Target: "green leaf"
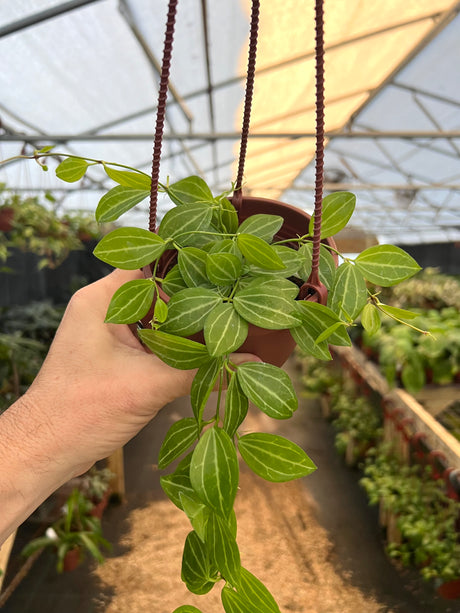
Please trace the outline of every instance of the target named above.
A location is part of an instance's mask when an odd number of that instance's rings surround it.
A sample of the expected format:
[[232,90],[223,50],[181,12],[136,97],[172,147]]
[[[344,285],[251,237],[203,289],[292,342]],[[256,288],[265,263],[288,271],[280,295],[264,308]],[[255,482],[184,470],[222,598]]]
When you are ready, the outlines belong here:
[[[335,192],[323,198],[322,208],[321,239],[329,237],[334,235],[346,226],[354,211],[356,203],[356,196],[349,192]],[[314,228],[314,214],[310,221],[309,232],[313,237]]]
[[[316,336],[316,339],[326,330],[338,322],[344,323],[334,311],[323,305],[308,301],[298,301],[296,304],[298,314],[303,321],[303,325],[308,325]],[[351,341],[345,328],[341,326],[334,331],[330,336],[329,341],[333,344],[341,346],[351,346]]]
[[403,366],[401,373],[401,378],[405,389],[411,393],[416,393],[422,389],[426,383],[425,372],[422,358],[414,353],[407,362]]
[[203,412],[207,402],[217,380],[220,371],[221,363],[221,359],[214,359],[199,368],[192,383],[191,392],[191,403],[194,416],[198,423],[200,423],[202,418]]
[[132,227],[124,227],[115,230],[103,237],[94,250],[94,255],[103,261],[115,267],[127,270],[135,270],[151,263],[162,255],[166,246],[165,242],[156,234],[144,229]]
[[239,593],[244,596],[245,599],[253,605],[251,612],[270,613],[280,613],[280,610],[276,602],[268,589],[264,586],[262,582],[246,569],[242,567],[240,573],[240,581],[237,587]]
[[207,316],[220,301],[220,297],[212,290],[198,287],[184,289],[173,295],[168,304],[168,317],[161,329],[166,332],[181,336],[189,336],[203,329]]
[[208,279],[214,284],[218,286],[225,286],[230,285],[241,275],[242,269],[242,262],[237,256],[230,253],[220,252],[222,253],[209,253],[206,262],[206,274]]
[[249,217],[241,223],[238,229],[238,235],[243,233],[255,236],[267,242],[271,241],[273,237],[281,227],[283,223],[283,219],[281,216],[266,214],[256,214]]
[[191,605],[182,605],[173,611],[173,613],[202,613],[202,611]]
[[281,275],[287,278],[288,277],[296,275],[303,264],[304,260],[301,254],[297,250],[281,245],[272,245],[272,247],[282,261],[285,267],[285,269],[278,271],[268,271],[264,269],[253,266],[250,266],[250,275],[269,275],[273,276]]
[[331,360],[332,358],[328,348],[327,342],[316,342],[321,333],[318,331],[318,327],[314,324],[312,326],[309,322],[305,322],[301,325],[290,329],[290,333],[301,350],[306,354],[322,360]]
[[117,170],[105,164],[104,165],[104,169],[107,175],[114,181],[120,185],[131,188],[150,192],[151,186],[151,177],[143,173]]
[[298,400],[291,381],[286,372],[279,368],[270,364],[251,362],[240,364],[237,368],[237,373],[238,381],[244,393],[249,399],[255,405],[269,416],[278,419],[288,419],[298,407]]
[[190,176],[168,186],[164,186],[165,190],[172,201],[177,205],[202,203],[211,204],[215,204],[215,200],[210,189],[204,180],[198,176]]
[[300,321],[296,314],[296,304],[294,298],[298,292],[298,287],[288,281],[289,286],[277,280],[262,280],[256,279],[236,292],[233,301],[236,311],[249,322],[259,327],[267,329],[284,329],[299,325]]
[[[243,596],[231,588],[226,586],[224,586],[221,593],[221,597],[223,606],[226,613],[254,613],[255,609],[252,608],[252,604]],[[264,609],[257,609],[258,613],[263,613]]]
[[34,153],[34,155],[44,154],[49,152],[57,145],[48,145],[46,146],[45,146],[39,150],[35,150]]
[[188,287],[192,287],[209,286],[210,285],[206,271],[206,264],[208,255],[204,250],[194,247],[187,247],[180,250],[178,254],[178,264],[181,275]]
[[238,223],[239,223],[237,211],[227,198],[224,197],[219,200],[220,210],[220,220],[222,228],[226,233],[232,234],[236,233],[238,228]]
[[220,303],[210,312],[206,319],[204,326],[204,336],[209,353],[213,356],[221,356],[232,352],[239,348],[244,342],[248,334],[248,323],[240,316],[231,303]]
[[340,328],[345,327],[345,323],[341,321],[340,321],[333,324],[327,328],[319,335],[315,341],[316,344],[318,344],[332,336],[332,334],[340,329]]
[[115,293],[112,298],[107,311],[105,322],[109,323],[124,324],[134,323],[144,317],[148,312],[152,305],[155,292],[155,285],[150,279],[139,279],[130,281],[121,286]]
[[234,584],[238,583],[240,576],[241,561],[237,544],[231,533],[226,520],[212,512],[208,519],[206,529],[206,544],[211,560],[214,562],[224,579]]
[[242,255],[237,245],[236,241],[226,238],[228,239],[217,240],[211,245],[208,254],[221,253],[229,253],[235,255],[242,262]]
[[159,453],[158,467],[162,469],[166,468],[171,462],[180,456],[183,452],[187,450],[198,437],[199,432],[195,418],[183,418],[173,424],[169,429],[162,443]]
[[190,462],[191,464],[192,453],[189,453],[184,459],[180,461],[176,469],[172,474],[160,477],[160,483],[163,490],[168,497],[179,509],[183,510],[181,498],[181,494],[184,494],[193,499],[197,498],[196,494],[191,484],[189,473],[190,473]]
[[187,339],[156,330],[145,329],[138,332],[141,341],[155,354],[168,365],[181,370],[187,370],[197,368],[210,360],[209,354],[205,346],[200,343]]
[[404,309],[399,308],[390,306],[380,303],[379,304],[380,310],[390,317],[405,320],[411,320],[416,318],[420,316],[420,314]]
[[168,306],[161,298],[157,297],[154,308],[154,318],[156,322],[163,323],[167,319],[168,313]]
[[223,517],[228,517],[232,508],[238,486],[239,474],[237,454],[234,446],[228,434],[220,428],[212,427],[205,432],[199,441],[193,453],[190,469],[190,479],[194,489],[202,501]]
[[372,283],[385,287],[395,285],[412,276],[421,269],[421,268],[411,256],[398,247],[391,245],[378,245],[365,250],[357,256],[355,263],[364,277]]
[[285,270],[286,268],[283,262],[272,246],[268,244],[262,239],[256,236],[249,234],[238,234],[237,243],[240,250],[249,263],[267,270]]
[[117,185],[106,193],[100,200],[95,213],[96,219],[99,223],[104,223],[116,221],[120,216],[141,202],[149,196],[150,192],[146,190],[135,189],[128,187]]
[[193,238],[194,233],[208,228],[212,217],[212,209],[206,204],[190,204],[186,206],[182,206],[169,210],[164,216],[159,226],[158,233],[163,239],[173,239],[181,246],[187,246]]
[[[328,290],[332,287],[334,281],[336,269],[336,263],[330,251],[322,244],[320,246],[319,275],[320,281],[325,285]],[[313,243],[309,241],[298,250],[304,261],[298,272],[301,278],[305,281],[309,280],[312,268],[312,263]]]
[[297,445],[291,441],[278,435],[266,433],[252,433],[238,438],[238,448],[244,461],[259,476],[271,482],[283,482],[306,476],[314,471],[316,467],[306,453]]
[[181,290],[188,287],[183,278],[180,272],[178,265],[177,264],[172,267],[170,271],[166,274],[161,283],[163,291],[170,297]]
[[380,315],[378,310],[374,304],[369,303],[364,306],[361,316],[361,323],[364,329],[371,335],[376,333],[380,329],[381,323]]
[[57,167],[55,172],[57,177],[62,180],[66,182],[71,183],[75,182],[81,179],[85,174],[89,165],[85,159],[79,158],[65,158]]
[[237,430],[244,420],[248,411],[248,398],[243,392],[237,378],[236,374],[233,374],[227,389],[225,403],[225,411],[223,427],[230,437],[234,436]]
[[367,301],[367,289],[365,280],[358,268],[349,262],[345,262],[338,267],[336,272],[334,285],[329,296],[328,305],[331,309],[341,317],[353,320],[357,317],[364,307]]
[[190,521],[193,528],[202,541],[205,542],[206,536],[206,525],[209,517],[212,512],[206,505],[191,497],[186,495],[185,493],[179,493],[183,509]]
[[182,560],[181,578],[192,593],[197,594],[205,594],[209,592],[214,585],[216,572],[212,565],[205,545],[198,536],[196,532],[192,531],[188,535],[185,542]]

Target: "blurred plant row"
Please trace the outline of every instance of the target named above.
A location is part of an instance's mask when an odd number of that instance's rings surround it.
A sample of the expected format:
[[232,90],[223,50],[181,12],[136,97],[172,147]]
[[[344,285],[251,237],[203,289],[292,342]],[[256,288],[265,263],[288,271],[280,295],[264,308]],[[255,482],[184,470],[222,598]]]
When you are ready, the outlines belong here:
[[323,413],[331,422],[335,430],[335,444],[339,453],[344,456],[348,465],[359,467],[363,474],[360,483],[365,490],[371,505],[379,504],[386,514],[394,518],[399,538],[387,540],[387,554],[405,566],[416,566],[425,580],[435,579],[438,584],[455,580],[460,577],[460,521],[458,501],[448,495],[445,479],[438,479],[429,463],[418,463],[414,457],[408,466],[400,458],[394,443],[383,442],[383,410],[380,402],[371,396],[362,396],[362,390],[357,389],[349,377],[343,377],[343,371],[332,365],[298,354],[303,374],[302,379],[305,395],[322,397]]

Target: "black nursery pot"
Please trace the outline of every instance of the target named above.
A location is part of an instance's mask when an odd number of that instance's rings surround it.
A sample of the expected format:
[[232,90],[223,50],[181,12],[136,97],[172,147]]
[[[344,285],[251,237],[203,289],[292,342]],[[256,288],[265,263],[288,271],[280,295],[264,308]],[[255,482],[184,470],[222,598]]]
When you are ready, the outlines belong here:
[[[307,234],[309,230],[310,215],[296,207],[274,200],[252,197],[243,197],[241,206],[237,208],[238,217],[240,223],[249,217],[256,214],[268,214],[281,216],[284,221],[275,238],[280,241]],[[238,352],[255,354],[265,362],[278,366],[282,366],[294,350],[296,343],[288,330],[269,330],[250,324],[248,336]],[[161,278],[176,262],[176,252],[170,251],[161,256],[157,272]],[[199,342],[205,342],[201,332],[190,338]],[[335,243],[331,237],[322,241],[335,249]],[[318,303],[318,295],[315,293],[305,299]],[[146,277],[151,275],[151,267],[144,268],[144,273]],[[161,289],[160,296],[166,302],[170,299]],[[293,242],[291,246],[297,249],[297,243]],[[146,321],[151,319],[152,313],[147,316]],[[333,253],[337,264],[337,256]]]

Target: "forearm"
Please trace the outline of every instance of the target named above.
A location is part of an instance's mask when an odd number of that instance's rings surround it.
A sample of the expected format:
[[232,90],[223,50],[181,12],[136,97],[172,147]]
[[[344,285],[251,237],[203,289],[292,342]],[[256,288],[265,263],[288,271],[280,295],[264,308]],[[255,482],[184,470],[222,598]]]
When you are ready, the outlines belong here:
[[62,462],[59,446],[42,410],[34,404],[25,395],[0,416],[0,544],[54,491],[75,475],[76,468]]

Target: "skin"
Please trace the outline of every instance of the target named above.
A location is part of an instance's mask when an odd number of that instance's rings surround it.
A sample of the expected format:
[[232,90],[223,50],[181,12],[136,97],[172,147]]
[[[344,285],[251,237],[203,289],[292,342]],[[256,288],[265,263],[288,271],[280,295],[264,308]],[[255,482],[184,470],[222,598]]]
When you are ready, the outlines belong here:
[[[22,397],[0,416],[0,544],[53,492],[68,480],[86,471],[98,460],[108,456],[138,433],[164,406],[179,397],[189,394],[195,371],[181,371],[169,367],[142,346],[128,326],[104,323],[105,314],[112,295],[124,282],[143,276],[139,271],[116,271],[79,291],[71,299],[46,359],[34,383]],[[259,359],[249,354],[235,354],[231,359],[236,363]]]

